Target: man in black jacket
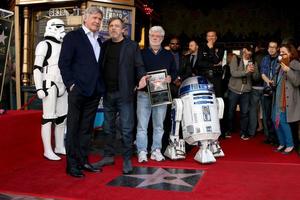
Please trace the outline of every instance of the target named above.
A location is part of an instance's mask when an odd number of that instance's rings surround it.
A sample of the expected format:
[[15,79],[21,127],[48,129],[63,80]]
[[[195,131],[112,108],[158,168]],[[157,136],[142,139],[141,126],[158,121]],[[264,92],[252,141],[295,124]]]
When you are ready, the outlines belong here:
[[[134,124],[134,96],[135,90],[146,86],[146,74],[143,63],[139,47],[136,42],[124,37],[124,33],[125,29],[123,20],[119,18],[110,18],[108,26],[110,39],[104,42],[103,47],[103,56],[102,69],[104,73],[104,79],[106,87],[106,93],[104,97],[104,132],[106,140],[106,143],[104,151],[104,158],[98,162],[93,164],[93,166],[98,167],[114,164],[114,157],[115,153],[113,144],[116,137],[116,128],[115,124],[117,111],[120,116],[120,124],[123,143],[123,173],[126,174],[131,173],[132,169],[131,159],[132,153],[132,143]],[[136,80],[140,80],[138,85]],[[135,88],[137,84],[139,88]]]
[[201,60],[201,55],[199,50],[199,46],[196,40],[190,40],[189,44],[189,48],[188,52],[190,52],[184,56],[181,64],[182,64],[177,76],[177,78],[175,82],[178,85],[180,85],[182,81],[183,81],[187,78],[192,77],[190,76],[195,76],[199,75],[198,71],[199,67],[199,60]]
[[199,74],[207,78],[214,86],[215,93],[216,97],[221,97],[223,96],[222,85],[222,77],[223,73],[222,66],[222,61],[224,53],[224,50],[216,45],[217,38],[217,34],[216,31],[208,31],[206,34],[206,38],[207,42],[205,45],[200,48],[200,58],[199,63],[198,61],[199,66],[198,70]]
[[98,30],[99,30],[103,15],[100,9],[94,7],[90,7],[86,9],[83,19],[84,19],[84,23],[81,28],[70,32],[65,36],[62,45],[59,61],[59,66],[64,83],[68,91],[68,103],[67,126],[66,142],[67,164],[67,173],[74,177],[83,177],[84,175],[81,170],[93,172],[98,172],[99,170],[90,165],[88,161],[88,150],[95,117],[101,94],[104,93],[104,89],[103,76],[100,69],[101,57],[100,59],[101,43],[98,39]]

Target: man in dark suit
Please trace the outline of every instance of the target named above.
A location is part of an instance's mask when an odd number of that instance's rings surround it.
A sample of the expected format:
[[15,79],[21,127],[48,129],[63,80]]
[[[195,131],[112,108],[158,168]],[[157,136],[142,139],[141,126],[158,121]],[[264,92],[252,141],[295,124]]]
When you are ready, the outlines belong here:
[[[176,66],[176,77],[177,77],[181,68],[182,64],[182,56],[180,46],[180,39],[175,36],[171,38],[169,44],[169,48],[174,58]],[[172,98],[177,98],[178,92],[178,87],[175,82],[171,82],[170,84],[170,88],[172,96]],[[169,108],[172,106],[168,106],[168,112],[170,110]]]
[[189,43],[189,49],[188,54],[185,55],[182,62],[182,65],[179,72],[176,81],[175,79],[175,84],[180,85],[182,81],[189,77],[198,75],[198,65],[201,56],[199,53],[199,47],[196,41],[197,40],[191,40]]
[[73,177],[84,177],[82,170],[93,172],[99,172],[100,170],[93,167],[88,161],[88,150],[95,117],[101,94],[104,93],[104,84],[100,67],[101,60],[100,55],[101,47],[101,43],[98,39],[98,33],[103,15],[100,9],[95,7],[88,7],[83,16],[84,22],[81,28],[70,32],[66,35],[63,41],[59,62],[59,67],[61,71],[62,77],[69,93],[68,100],[67,128],[66,141],[67,165],[66,172]]
[[[109,19],[108,27],[110,39],[104,42],[102,48],[103,58],[102,67],[104,74],[104,79],[106,87],[106,91],[103,102],[104,106],[104,134],[106,139],[106,143],[104,151],[104,158],[98,162],[92,165],[97,168],[106,165],[110,165],[114,164],[114,158],[115,152],[114,143],[116,139],[116,114],[119,112],[121,132],[123,143],[123,173],[126,174],[131,173],[133,168],[131,162],[133,140],[134,118],[135,114],[134,110],[135,96],[135,89],[139,89],[146,86],[146,75],[140,51],[137,43],[132,41],[124,36],[125,26],[122,19],[116,17]],[[136,80],[140,80],[138,85]],[[135,88],[137,84],[139,88]]]

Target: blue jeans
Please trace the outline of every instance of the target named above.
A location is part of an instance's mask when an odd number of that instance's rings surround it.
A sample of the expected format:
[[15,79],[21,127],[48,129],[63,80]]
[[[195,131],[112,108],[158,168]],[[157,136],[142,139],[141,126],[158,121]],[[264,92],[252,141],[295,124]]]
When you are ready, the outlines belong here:
[[147,152],[148,140],[147,132],[149,120],[152,112],[153,132],[153,143],[151,149],[152,152],[156,149],[161,149],[162,145],[162,137],[164,133],[164,120],[166,115],[167,105],[163,105],[152,107],[151,108],[149,97],[147,93],[139,91],[137,95],[137,121],[138,119],[137,130],[136,143],[138,152],[143,151]]
[[229,90],[228,93],[228,127],[229,131],[232,132],[233,130],[233,122],[236,109],[238,102],[240,106],[240,135],[247,135],[248,133],[248,123],[249,117],[248,113],[249,109],[249,102],[250,94],[249,92],[247,93],[238,94],[233,92]]
[[105,95],[103,103],[104,109],[104,135],[106,140],[106,144],[104,150],[104,156],[115,156],[115,149],[114,144],[116,140],[116,118],[118,112],[119,114],[120,124],[122,139],[123,146],[123,150],[122,154],[125,159],[130,159],[132,155],[133,134],[134,124],[134,106],[133,101],[126,101],[122,100],[120,92],[109,92]]
[[[287,122],[286,117],[286,112],[281,112],[280,115],[279,127],[277,128],[275,128],[279,142],[280,145],[288,147],[292,147],[294,146],[292,134],[290,126]],[[273,114],[273,121],[275,125],[276,123],[276,117],[274,113]]]
[[262,103],[263,92],[262,90],[252,89],[250,93],[249,113],[248,133],[250,136],[254,136],[256,132],[258,117],[258,111],[261,101]]

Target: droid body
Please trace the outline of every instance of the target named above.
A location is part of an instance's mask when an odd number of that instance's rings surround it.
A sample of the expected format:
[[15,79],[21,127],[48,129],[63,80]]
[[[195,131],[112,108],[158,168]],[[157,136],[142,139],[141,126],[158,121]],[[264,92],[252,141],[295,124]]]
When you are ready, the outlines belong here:
[[[201,76],[189,77],[184,81],[179,89],[179,98],[173,100],[171,117],[172,123],[172,129],[170,135],[170,142],[164,154],[171,159],[185,159],[185,142],[191,145],[196,145],[200,148],[194,158],[196,160],[201,163],[210,163],[216,161],[215,157],[224,156],[224,154],[218,142],[218,138],[221,133],[219,119],[223,117],[224,105],[222,98],[216,98],[214,93],[213,86],[208,80]],[[179,138],[179,127],[181,123],[183,138]]]

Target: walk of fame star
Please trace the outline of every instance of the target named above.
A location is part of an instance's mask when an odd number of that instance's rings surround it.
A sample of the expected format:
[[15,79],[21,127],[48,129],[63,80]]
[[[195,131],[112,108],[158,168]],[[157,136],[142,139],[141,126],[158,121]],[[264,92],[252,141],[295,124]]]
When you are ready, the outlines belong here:
[[163,82],[160,80],[155,80],[157,81],[153,81],[152,83],[154,87],[153,91],[156,91],[164,89],[163,88]]
[[135,167],[133,174],[120,176],[108,183],[108,185],[113,186],[122,186],[138,188],[153,189],[165,190],[186,191],[192,191],[194,186],[203,175],[204,171],[203,170],[181,169],[162,168],[144,167]]
[[5,46],[5,39],[8,37],[4,35],[4,31],[3,30],[0,36],[0,43],[3,43]]

